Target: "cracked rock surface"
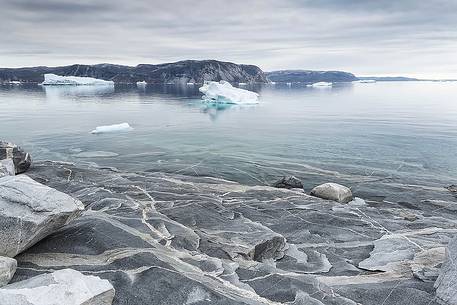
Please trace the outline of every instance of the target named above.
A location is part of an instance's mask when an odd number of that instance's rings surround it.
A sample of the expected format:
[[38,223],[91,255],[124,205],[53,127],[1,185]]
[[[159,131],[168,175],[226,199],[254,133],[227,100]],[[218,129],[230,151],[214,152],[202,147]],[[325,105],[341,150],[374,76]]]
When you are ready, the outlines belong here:
[[[247,186],[217,178],[198,177],[152,172],[127,173],[116,170],[54,162],[37,162],[29,174],[33,179],[79,199],[86,207],[80,217],[16,257],[19,265],[13,283],[50,271],[68,268],[109,280],[117,291],[112,304],[134,305],[153,304],[291,304],[437,305],[434,283],[440,265],[444,260],[444,248],[456,232],[457,209],[453,196],[444,188],[421,188],[421,193],[427,200],[396,202],[373,196],[368,200],[356,200],[344,205],[310,196],[299,190],[280,189],[266,186]],[[390,184],[390,188],[401,189],[401,185]],[[362,191],[369,190],[369,184]]]

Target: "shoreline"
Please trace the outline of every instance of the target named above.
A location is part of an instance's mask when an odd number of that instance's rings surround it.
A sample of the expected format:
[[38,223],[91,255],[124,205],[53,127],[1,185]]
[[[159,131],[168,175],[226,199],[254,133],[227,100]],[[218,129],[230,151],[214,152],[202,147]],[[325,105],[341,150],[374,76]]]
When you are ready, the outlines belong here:
[[[198,294],[202,300],[210,300],[215,304],[281,304],[308,295],[305,299],[330,304],[348,304],[353,301],[365,304],[375,296],[387,295],[395,282],[404,289],[403,296],[396,296],[397,305],[421,294],[422,301],[415,304],[433,304],[433,283],[439,271],[439,264],[444,261],[444,249],[447,243],[457,232],[453,219],[452,206],[409,208],[392,203],[374,205],[359,203],[342,204],[310,196],[299,190],[290,190],[264,186],[248,186],[216,178],[141,172],[131,173],[112,169],[80,166],[70,163],[39,161],[26,174],[35,180],[70,195],[84,203],[85,210],[80,217],[16,257],[18,266],[13,283],[35,275],[64,268],[73,268],[87,275],[96,275],[111,282],[116,290],[115,304],[160,304],[164,299],[182,305]],[[431,254],[430,260],[418,259]]]

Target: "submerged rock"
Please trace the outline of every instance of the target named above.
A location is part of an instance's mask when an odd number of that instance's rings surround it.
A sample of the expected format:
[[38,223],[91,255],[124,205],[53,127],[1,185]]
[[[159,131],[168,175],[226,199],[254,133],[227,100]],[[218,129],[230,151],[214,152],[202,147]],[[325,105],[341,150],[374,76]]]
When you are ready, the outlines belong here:
[[3,159],[5,160],[0,160],[0,177],[7,176],[14,176],[15,174],[15,170],[14,163],[12,159]]
[[451,240],[448,245],[446,249],[446,261],[442,265],[438,278],[435,283],[436,293],[436,297],[450,305],[457,305],[457,263],[457,237]]
[[271,185],[274,187],[290,189],[293,188],[303,188],[303,185],[300,179],[299,179],[294,176],[285,176],[283,177]]
[[346,203],[350,202],[353,198],[352,192],[349,188],[339,184],[335,183],[326,183],[321,185],[317,186],[311,190],[311,195],[317,197],[342,203]]
[[17,261],[15,259],[7,257],[0,256],[0,287],[1,287],[9,283],[9,282],[13,276],[16,270],[17,265]]
[[2,305],[104,305],[112,304],[115,292],[113,287],[108,280],[101,279],[95,276],[87,276],[73,269],[64,269],[50,273],[39,275],[23,281],[8,285],[0,289],[0,299]]
[[0,178],[0,255],[13,257],[63,226],[79,215],[84,208],[83,204],[79,201],[63,193],[39,183],[24,174],[17,176],[7,176]]
[[28,170],[32,162],[31,156],[21,148],[14,144],[6,142],[0,141],[0,160],[9,158],[13,159],[14,164],[15,168],[15,173],[18,174],[22,173]]

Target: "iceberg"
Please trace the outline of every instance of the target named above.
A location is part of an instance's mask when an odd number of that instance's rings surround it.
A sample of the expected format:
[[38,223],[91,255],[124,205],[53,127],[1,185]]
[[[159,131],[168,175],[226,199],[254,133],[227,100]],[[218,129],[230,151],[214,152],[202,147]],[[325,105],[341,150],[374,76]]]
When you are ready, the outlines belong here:
[[212,81],[209,81],[199,88],[199,91],[204,94],[202,98],[204,101],[214,103],[237,104],[257,104],[259,95],[257,93],[247,90],[233,87],[231,84],[225,81],[216,82]]
[[133,129],[128,123],[122,123],[120,124],[109,125],[103,126],[99,126],[95,128],[95,129],[91,131],[92,134],[96,134],[113,132],[126,131]]
[[307,87],[320,88],[325,88],[332,87],[333,83],[331,82],[316,82],[318,83],[308,84]]
[[353,83],[376,83],[376,80],[371,79],[367,79],[365,80],[361,80],[353,81]]
[[14,85],[21,85],[22,83],[23,82],[19,81],[11,80],[13,81],[8,81],[7,84]]
[[72,86],[79,85],[106,85],[113,86],[115,82],[111,81],[107,81],[99,79],[89,77],[67,76],[61,76],[54,74],[44,74],[44,82],[40,85],[74,85]]
[[141,88],[146,86],[147,84],[147,82],[145,81],[140,81],[136,82],[137,87]]

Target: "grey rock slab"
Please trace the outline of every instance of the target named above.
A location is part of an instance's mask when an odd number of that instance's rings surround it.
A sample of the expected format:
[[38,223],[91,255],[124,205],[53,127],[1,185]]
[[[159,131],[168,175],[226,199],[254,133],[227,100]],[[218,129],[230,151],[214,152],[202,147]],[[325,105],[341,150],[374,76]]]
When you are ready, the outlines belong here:
[[36,276],[23,281],[8,285],[0,289],[0,301],[2,305],[111,305],[114,297],[115,292],[113,287],[109,281],[100,278],[96,276],[87,276],[75,270],[69,269],[63,269],[57,271]]
[[0,160],[0,177],[7,176],[14,176],[15,174],[15,168],[13,160],[9,158],[10,159],[6,159]]
[[283,177],[271,185],[274,187],[290,189],[293,188],[298,188],[302,189],[303,187],[303,185],[300,179],[299,179],[294,176],[285,176]]
[[75,199],[68,195],[37,182],[25,175],[19,175],[17,176],[7,176],[0,178],[0,255],[4,256],[13,257],[60,228],[79,215],[84,208],[83,204],[79,200]]
[[17,174],[22,173],[28,170],[32,162],[30,154],[26,152],[20,147],[12,143],[0,141],[0,160],[9,158],[13,160],[15,168],[15,173]]
[[[118,305],[171,304],[322,304],[326,305],[355,304],[403,304],[426,304],[435,298],[431,272],[438,261],[432,257],[437,249],[446,245],[450,237],[457,233],[455,226],[457,214],[431,200],[451,198],[446,189],[427,189],[427,202],[408,200],[411,204],[364,198],[365,204],[343,204],[307,195],[301,190],[276,188],[268,186],[249,186],[217,178],[189,176],[156,172],[131,172],[59,162],[36,162],[29,173],[34,179],[79,199],[87,207],[82,216],[17,256],[19,267],[12,281],[16,282],[46,272],[50,269],[71,268],[96,275],[109,280],[117,290],[113,303]],[[421,216],[412,223],[401,215],[403,211]],[[377,190],[386,189],[383,180],[369,185]],[[392,260],[382,261],[375,253],[384,253]],[[395,249],[408,252],[408,256],[396,256]],[[410,199],[415,196],[407,187],[403,193]],[[374,270],[359,268],[359,263],[364,262]],[[389,241],[383,235],[392,235]],[[417,272],[413,275],[412,266]]]
[[411,264],[411,270],[414,276],[419,279],[425,282],[435,282],[439,274],[440,266],[445,260],[445,247],[438,247],[422,251],[416,254]]
[[326,183],[315,187],[312,189],[310,194],[317,197],[342,203],[346,203],[350,202],[353,198],[352,192],[348,187],[335,183]]
[[17,266],[17,262],[15,259],[7,257],[0,256],[0,287],[1,287],[9,283],[9,282],[12,278],[16,270]]
[[442,301],[446,304],[453,305],[457,305],[457,238],[453,238],[449,243],[446,249],[446,259],[442,266],[437,279],[434,285],[436,289],[436,297]]

